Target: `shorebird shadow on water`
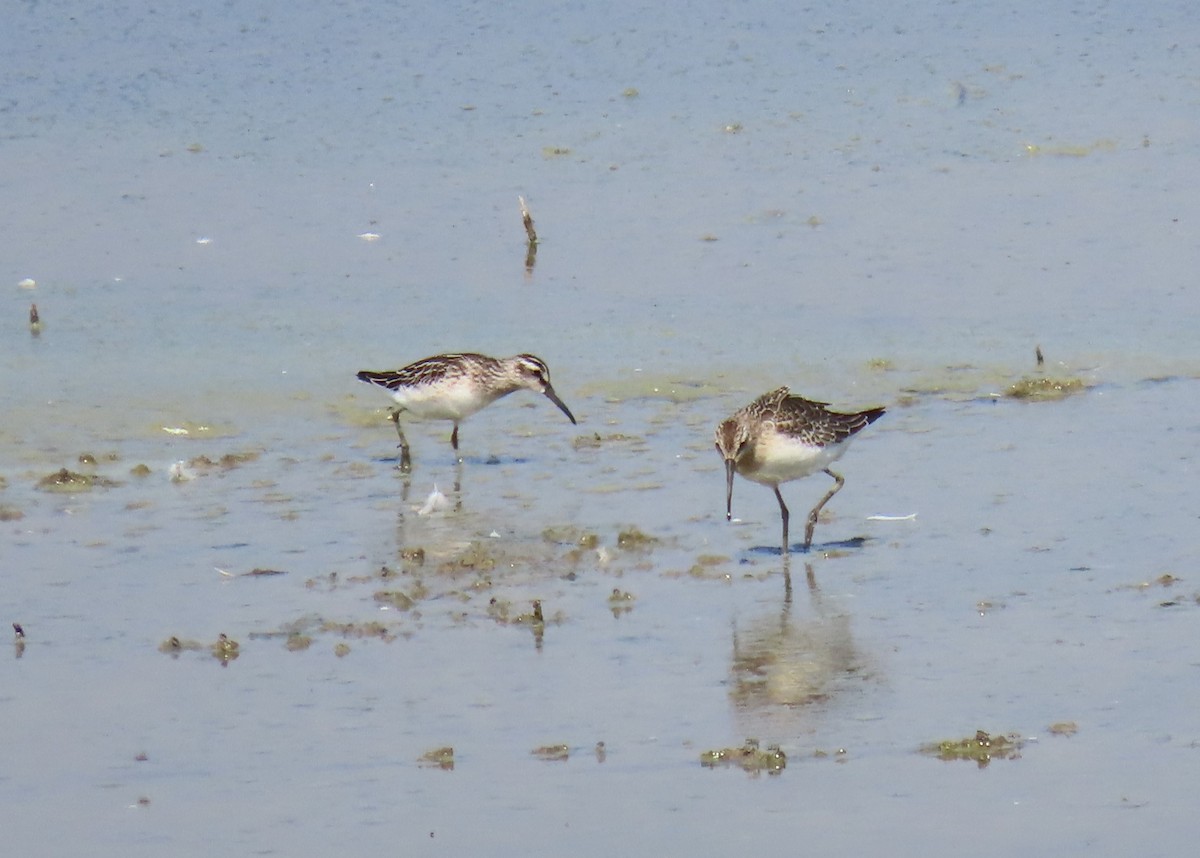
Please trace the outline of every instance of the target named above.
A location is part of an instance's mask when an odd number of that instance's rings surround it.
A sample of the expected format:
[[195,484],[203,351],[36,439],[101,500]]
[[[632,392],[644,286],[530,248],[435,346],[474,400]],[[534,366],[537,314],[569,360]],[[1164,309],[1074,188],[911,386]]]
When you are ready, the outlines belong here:
[[[859,536],[841,540],[836,540],[808,545],[797,543],[787,547],[786,552],[782,546],[753,546],[747,549],[747,553],[762,555],[782,556],[786,561],[790,553],[808,554],[857,549],[862,547],[872,540],[867,537]],[[788,571],[785,564],[785,573]]]

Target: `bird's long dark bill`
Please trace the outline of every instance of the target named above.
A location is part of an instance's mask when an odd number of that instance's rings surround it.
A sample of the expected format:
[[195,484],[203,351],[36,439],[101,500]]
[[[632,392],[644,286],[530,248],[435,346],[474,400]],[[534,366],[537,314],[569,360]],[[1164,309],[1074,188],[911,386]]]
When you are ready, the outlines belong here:
[[568,408],[556,394],[550,386],[546,387],[545,394],[568,418],[574,424],[576,424],[576,420],[571,412]]
[[732,516],[732,497],[735,469],[735,462],[731,459],[727,459],[725,463],[727,479],[727,521],[731,520]]

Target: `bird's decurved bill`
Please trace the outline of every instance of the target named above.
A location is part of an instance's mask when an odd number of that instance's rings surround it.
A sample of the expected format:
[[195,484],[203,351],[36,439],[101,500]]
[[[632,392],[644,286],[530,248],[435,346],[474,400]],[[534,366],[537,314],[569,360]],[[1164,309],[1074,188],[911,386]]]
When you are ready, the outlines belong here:
[[550,399],[568,418],[572,423],[577,425],[576,420],[570,410],[556,394],[553,389],[548,385],[544,392],[546,397]]
[[732,517],[732,497],[735,469],[735,463],[733,459],[727,459],[725,462],[727,481],[727,521],[730,521]]

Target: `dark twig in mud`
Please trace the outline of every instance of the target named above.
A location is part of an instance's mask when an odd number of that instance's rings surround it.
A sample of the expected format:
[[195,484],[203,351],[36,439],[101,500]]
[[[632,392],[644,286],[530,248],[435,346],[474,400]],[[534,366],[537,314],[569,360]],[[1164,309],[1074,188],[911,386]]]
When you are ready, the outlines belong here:
[[538,239],[531,214],[523,196],[519,196],[518,198],[521,211],[523,224],[527,234],[528,243],[532,247],[538,243]]
[[522,215],[522,221],[527,234],[527,251],[525,259],[526,274],[531,274],[536,264],[538,240],[531,213],[522,195],[518,199]]

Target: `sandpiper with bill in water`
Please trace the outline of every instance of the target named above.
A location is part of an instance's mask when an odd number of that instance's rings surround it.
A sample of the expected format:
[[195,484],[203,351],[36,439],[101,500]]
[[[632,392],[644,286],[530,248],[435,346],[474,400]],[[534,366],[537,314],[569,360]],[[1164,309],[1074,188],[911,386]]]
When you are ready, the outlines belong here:
[[476,353],[434,355],[393,371],[361,371],[356,374],[359,380],[385,388],[397,404],[391,415],[399,434],[401,452],[400,469],[411,469],[410,449],[400,423],[400,414],[405,411],[419,418],[453,420],[451,440],[454,451],[458,450],[459,423],[500,398],[518,390],[527,389],[545,395],[575,424],[575,417],[552,388],[548,366],[538,357],[528,354],[499,359]]
[[772,487],[780,506],[782,522],[782,552],[788,553],[789,511],[779,490],[780,484],[823,471],[836,481],[834,486],[809,513],[803,547],[809,549],[820,510],[844,486],[844,478],[828,468],[844,453],[851,437],[883,415],[884,408],[875,408],[853,413],[841,413],[828,410],[827,404],[792,395],[786,386],[764,394],[719,424],[715,432],[716,449],[725,462],[727,487],[727,520],[732,519],[732,492],[735,472],[745,478]]

